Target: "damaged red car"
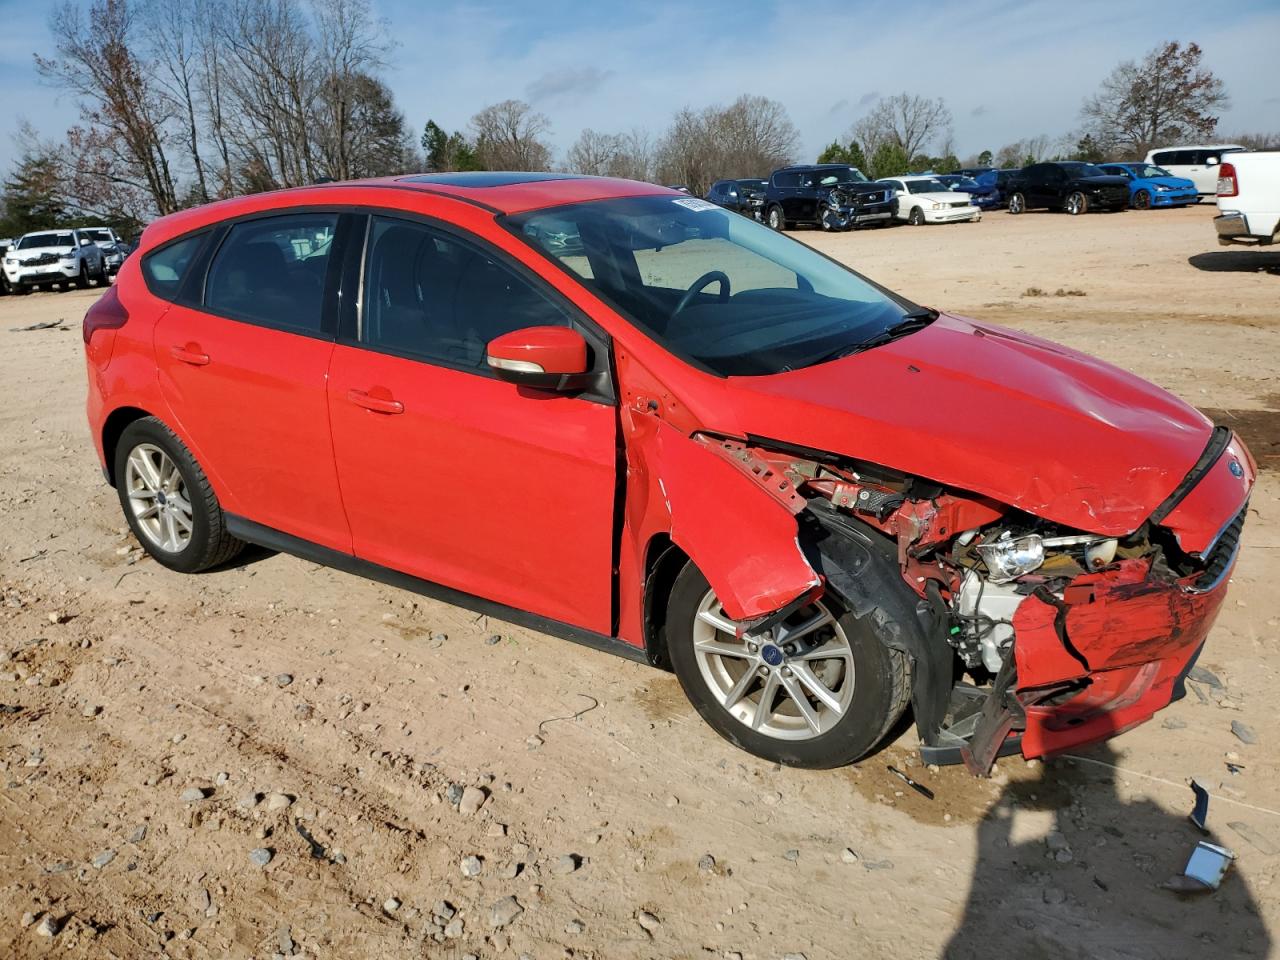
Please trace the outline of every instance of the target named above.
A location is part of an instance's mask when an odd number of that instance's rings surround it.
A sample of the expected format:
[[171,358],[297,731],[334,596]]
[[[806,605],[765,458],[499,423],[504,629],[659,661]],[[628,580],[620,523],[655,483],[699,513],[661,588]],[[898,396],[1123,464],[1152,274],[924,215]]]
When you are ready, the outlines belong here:
[[160,564],[191,573],[229,562],[246,542],[281,550],[674,670],[695,709],[726,739],[766,759],[809,768],[849,763],[873,750],[910,707],[925,758],[986,772],[1000,753],[1044,756],[1125,731],[1176,699],[1224,599],[1257,467],[1236,435],[1141,379],[1057,344],[910,303],[796,241],[686,194],[628,180],[477,172],[322,185],[219,202],[157,220],[84,323],[92,436],[134,535]]

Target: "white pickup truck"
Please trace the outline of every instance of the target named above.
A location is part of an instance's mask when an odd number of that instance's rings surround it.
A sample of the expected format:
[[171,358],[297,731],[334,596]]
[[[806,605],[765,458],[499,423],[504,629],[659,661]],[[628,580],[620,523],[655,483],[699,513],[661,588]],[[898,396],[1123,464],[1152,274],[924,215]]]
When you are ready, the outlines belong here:
[[1219,213],[1214,222],[1220,244],[1270,245],[1280,237],[1280,151],[1230,153],[1220,165],[1217,186],[1217,202]]

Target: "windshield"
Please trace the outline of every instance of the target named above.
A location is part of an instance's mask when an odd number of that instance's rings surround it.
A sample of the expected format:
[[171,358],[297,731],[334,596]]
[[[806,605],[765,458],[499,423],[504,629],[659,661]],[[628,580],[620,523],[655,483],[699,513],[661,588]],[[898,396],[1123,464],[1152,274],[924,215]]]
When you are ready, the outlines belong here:
[[743,179],[737,181],[738,185],[745,190],[764,192],[767,186],[767,181],[758,179]]
[[906,181],[906,185],[910,193],[916,194],[940,192],[948,192],[952,189],[937,179],[930,178],[922,180],[910,180]]
[[1168,177],[1173,176],[1169,171],[1159,166],[1139,164],[1134,165],[1129,168],[1136,177],[1144,178],[1163,177]]
[[688,197],[648,196],[594,201],[509,217],[507,222],[533,248],[574,275],[581,284],[616,307],[638,327],[679,357],[722,376],[766,375],[805,367],[856,349],[902,322],[908,310],[859,276],[796,241],[710,203]]
[[839,183],[862,182],[869,182],[867,177],[855,167],[847,166],[848,167],[823,168],[815,172],[819,183],[824,186],[834,185]]
[[110,242],[112,238],[109,230],[102,228],[89,228],[81,230],[81,233],[88,236],[96,242]]
[[1095,177],[1108,175],[1100,168],[1092,164],[1080,162],[1063,162],[1058,165],[1072,178],[1087,177]]
[[50,247],[75,246],[70,232],[58,232],[56,233],[47,233],[31,234],[20,239],[17,245],[18,249],[26,249]]

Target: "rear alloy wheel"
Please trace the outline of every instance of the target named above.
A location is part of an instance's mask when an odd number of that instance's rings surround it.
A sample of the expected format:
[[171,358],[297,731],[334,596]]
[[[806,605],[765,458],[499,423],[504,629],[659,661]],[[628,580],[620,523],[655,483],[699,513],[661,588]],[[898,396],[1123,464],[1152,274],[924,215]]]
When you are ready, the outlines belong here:
[[767,225],[772,229],[781,233],[785,228],[785,219],[781,207],[777,205],[770,207],[767,216]]
[[197,572],[228,561],[242,549],[243,544],[226,532],[224,517],[205,474],[176,435],[156,418],[144,418],[126,426],[115,452],[115,476],[119,498],[129,526],[146,551],[162,565],[181,572]]
[[924,225],[925,219],[922,209],[917,206],[912,209],[907,221],[909,225],[916,226]]
[[676,580],[669,603],[666,631],[671,662],[685,693],[704,719],[727,740],[766,760],[805,768],[828,768],[853,762],[874,748],[903,713],[909,695],[908,668],[905,656],[881,643],[868,617],[861,621],[840,609],[832,598],[824,598],[797,611],[782,624],[758,636],[742,638],[700,571],[690,563]]
[[1008,212],[1015,215],[1022,214],[1026,209],[1025,197],[1019,192],[1015,192],[1010,195],[1008,203]]
[[1088,212],[1088,200],[1082,192],[1076,191],[1068,196],[1064,205],[1064,209],[1069,215],[1076,216]]
[[1151,195],[1147,190],[1140,190],[1133,196],[1133,206],[1137,209],[1145,210],[1150,208],[1152,200]]

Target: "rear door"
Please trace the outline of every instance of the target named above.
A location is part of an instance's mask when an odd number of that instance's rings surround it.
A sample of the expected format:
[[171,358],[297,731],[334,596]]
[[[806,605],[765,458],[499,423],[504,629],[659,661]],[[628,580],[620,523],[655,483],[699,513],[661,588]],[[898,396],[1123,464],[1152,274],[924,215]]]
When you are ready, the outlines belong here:
[[334,344],[336,316],[332,295],[337,273],[331,274],[340,219],[336,213],[277,213],[236,222],[211,239],[217,250],[185,294],[157,323],[154,340],[161,389],[200,459],[215,472],[231,497],[232,510],[259,524],[335,549],[350,551],[350,537],[339,492],[329,432],[326,379]]
[[617,451],[616,411],[611,396],[555,394],[516,386],[495,378],[484,361],[487,342],[505,332],[537,325],[573,325],[587,336],[604,383],[608,383],[608,345],[571,307],[503,253],[442,225],[378,215],[370,217],[364,249],[362,294],[348,316],[330,368],[329,405],[337,467],[358,557],[484,598],[607,635],[612,629],[612,557]]

